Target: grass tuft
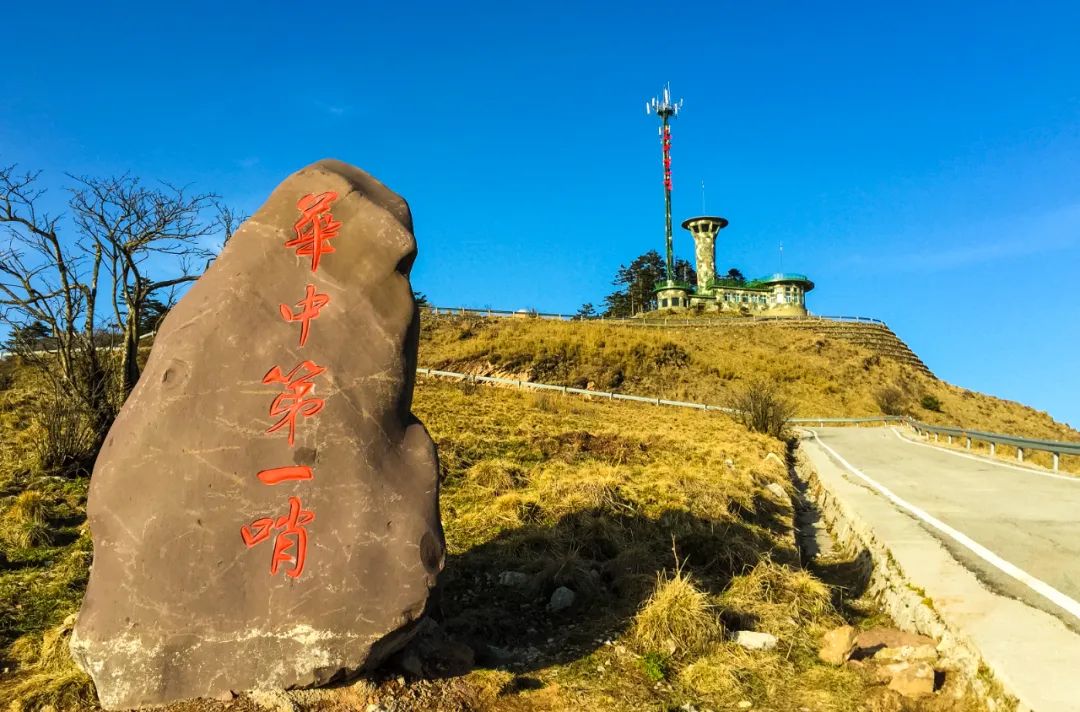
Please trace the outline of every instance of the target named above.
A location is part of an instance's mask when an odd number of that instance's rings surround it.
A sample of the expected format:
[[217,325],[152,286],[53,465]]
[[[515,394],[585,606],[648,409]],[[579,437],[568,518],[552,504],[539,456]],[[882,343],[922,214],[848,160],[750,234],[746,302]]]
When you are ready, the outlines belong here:
[[12,503],[4,513],[0,525],[0,539],[11,548],[24,550],[51,544],[52,536],[48,525],[49,503],[45,496],[37,490],[25,490],[15,497]]
[[661,653],[678,660],[701,654],[722,638],[723,628],[708,595],[697,586],[692,578],[677,567],[673,574],[663,573],[659,575],[653,592],[635,616],[630,635],[637,647],[646,654]]
[[8,709],[12,712],[30,712],[49,708],[73,712],[98,709],[93,683],[89,677],[77,667],[70,653],[69,644],[75,618],[72,614],[59,626],[46,631],[41,635],[26,636],[10,647],[9,654],[20,663],[19,672],[0,681],[0,697],[10,701]]

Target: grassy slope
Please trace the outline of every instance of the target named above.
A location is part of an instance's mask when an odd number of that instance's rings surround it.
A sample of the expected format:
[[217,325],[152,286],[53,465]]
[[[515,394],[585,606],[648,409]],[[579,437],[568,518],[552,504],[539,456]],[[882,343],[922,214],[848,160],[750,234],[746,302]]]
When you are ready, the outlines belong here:
[[[1080,433],[1027,406],[960,388],[929,377],[854,344],[765,324],[719,329],[686,328],[648,329],[591,322],[560,322],[530,319],[473,319],[425,316],[420,353],[421,366],[483,374],[509,375],[541,382],[584,387],[592,382],[596,389],[724,405],[744,381],[758,374],[779,383],[796,406],[798,417],[864,416],[881,414],[874,395],[885,386],[896,386],[905,392],[905,407],[910,414],[923,421],[1049,439],[1080,440]],[[924,394],[938,397],[942,412],[928,411],[919,405]]]
[[[858,607],[838,607],[821,583],[799,568],[791,537],[792,511],[764,489],[773,482],[789,488],[784,467],[767,453],[784,454],[782,442],[748,432],[722,415],[523,393],[420,379],[414,408],[438,442],[443,468],[443,513],[449,549],[442,613],[447,631],[477,649],[481,665],[461,679],[415,683],[402,690],[391,683],[358,683],[339,690],[293,695],[301,709],[347,709],[368,699],[395,697],[409,709],[662,709],[686,703],[724,708],[746,698],[764,709],[849,709],[881,692],[858,672],[821,666],[813,655],[816,638],[826,627],[860,615]],[[1044,437],[1075,438],[1077,433],[1030,409],[935,381],[850,344],[764,326],[712,333],[702,330],[655,331],[591,323],[442,319],[424,322],[421,365],[716,403],[720,403],[753,374],[778,380],[804,415],[866,415],[880,412],[871,394],[888,383],[904,388],[912,413],[921,419]],[[0,698],[52,699],[71,709],[89,692],[84,679],[63,666],[63,637],[49,635],[78,605],[89,561],[89,540],[81,526],[86,476],[41,470],[34,457],[43,432],[35,417],[38,382],[8,363],[0,375],[0,643],[6,674],[0,676]],[[729,627],[748,626],[778,634],[782,643],[775,652],[749,654],[709,634],[684,647],[677,616],[662,605],[667,599],[704,605],[703,613]],[[574,608],[558,615],[544,610],[551,592],[562,584],[579,593]],[[525,573],[529,584],[516,589],[497,584],[504,570]],[[937,395],[944,407],[940,415],[917,408],[924,394]],[[28,510],[26,492],[40,493],[37,513]],[[701,618],[681,623],[708,631]],[[225,709],[213,702],[197,709]]]

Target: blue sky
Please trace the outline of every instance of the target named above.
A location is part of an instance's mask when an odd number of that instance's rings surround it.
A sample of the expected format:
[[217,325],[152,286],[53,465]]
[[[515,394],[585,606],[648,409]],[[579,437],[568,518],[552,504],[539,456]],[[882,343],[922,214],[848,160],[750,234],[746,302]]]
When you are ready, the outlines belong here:
[[[807,302],[814,312],[884,318],[944,380],[1035,406],[1080,427],[1078,279],[1080,265],[1080,5],[1073,3],[659,3],[342,3],[319,10],[283,2],[14,4],[4,7],[6,64],[0,83],[0,162],[45,169],[47,182],[60,187],[64,172],[101,175],[127,171],[219,192],[232,204],[251,213],[285,175],[321,157],[335,157],[361,166],[410,200],[420,248],[413,284],[438,304],[567,311],[603,299],[617,265],[663,243],[663,203],[657,128],[642,106],[667,80],[686,103],[673,135],[674,213],[677,221],[702,211],[701,180],[707,209],[732,221],[718,242],[718,262],[756,276],[776,270],[782,241],[785,269],[807,273],[819,285]],[[679,230],[675,251],[691,258],[689,234]]]

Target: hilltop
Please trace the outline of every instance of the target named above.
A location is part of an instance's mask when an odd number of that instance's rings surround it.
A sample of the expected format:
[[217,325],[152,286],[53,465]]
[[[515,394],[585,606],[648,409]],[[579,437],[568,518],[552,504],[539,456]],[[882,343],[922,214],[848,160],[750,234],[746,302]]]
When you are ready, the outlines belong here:
[[796,417],[857,417],[907,413],[925,422],[1055,440],[1080,440],[1079,432],[1030,407],[949,384],[934,377],[911,350],[883,326],[824,322],[813,324],[779,321],[750,322],[733,318],[692,320],[672,318],[669,326],[640,326],[600,321],[559,321],[530,318],[490,318],[424,314],[421,332],[420,366],[483,375],[496,375],[553,384],[721,405],[728,404],[741,386],[757,376],[777,383],[794,406]]

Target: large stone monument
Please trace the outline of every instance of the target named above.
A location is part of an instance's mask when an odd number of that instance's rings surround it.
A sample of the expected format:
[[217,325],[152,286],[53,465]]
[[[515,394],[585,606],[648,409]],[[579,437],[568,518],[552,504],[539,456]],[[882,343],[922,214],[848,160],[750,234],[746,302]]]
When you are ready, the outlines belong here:
[[436,453],[431,439],[411,412],[419,323],[408,274],[417,252],[406,202],[361,170],[327,159],[286,178],[164,320],[140,381],[108,434],[91,479],[88,514],[95,559],[71,645],[76,660],[93,677],[103,707],[119,709],[244,690],[323,685],[375,664],[409,640],[444,563],[444,543],[439,515]]

